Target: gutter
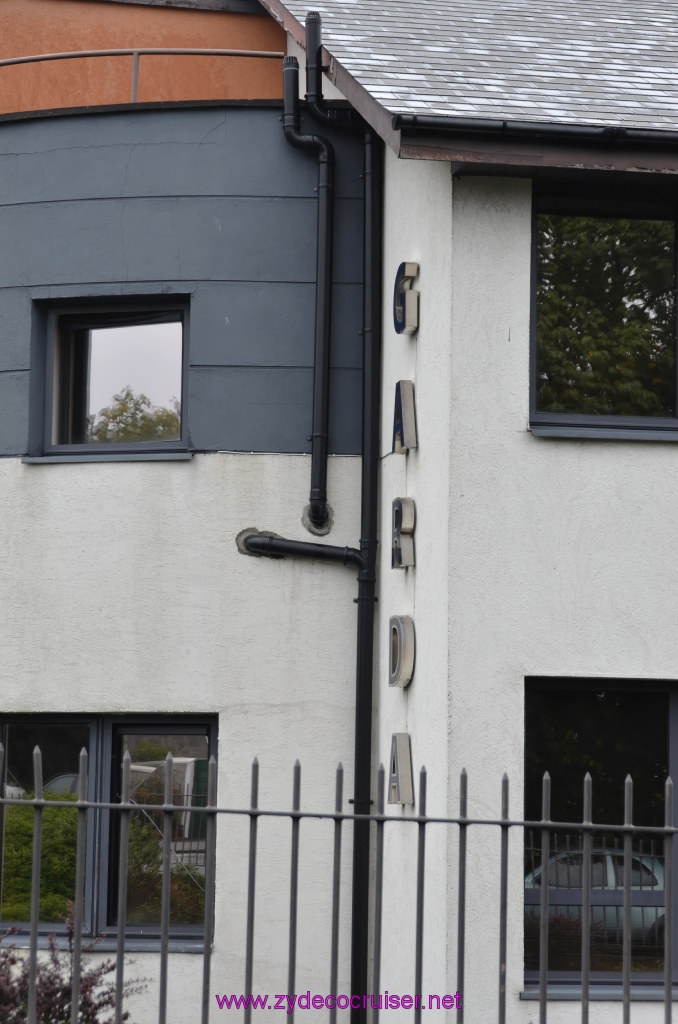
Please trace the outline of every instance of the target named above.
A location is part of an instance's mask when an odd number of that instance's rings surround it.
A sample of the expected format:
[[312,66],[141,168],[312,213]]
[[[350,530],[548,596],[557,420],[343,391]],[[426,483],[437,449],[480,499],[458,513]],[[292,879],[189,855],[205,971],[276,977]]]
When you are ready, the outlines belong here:
[[584,143],[596,142],[606,144],[627,143],[671,145],[678,146],[678,130],[674,131],[607,126],[564,124],[530,121],[512,121],[486,118],[447,117],[440,115],[394,114],[391,123],[394,131],[404,130],[440,133],[445,134],[472,133],[539,138],[569,141],[580,140]]

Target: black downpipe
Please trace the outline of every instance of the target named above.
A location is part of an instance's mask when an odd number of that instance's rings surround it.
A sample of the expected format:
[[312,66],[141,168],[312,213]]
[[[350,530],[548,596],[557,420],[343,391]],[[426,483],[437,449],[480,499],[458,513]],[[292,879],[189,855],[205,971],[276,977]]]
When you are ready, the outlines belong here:
[[[364,208],[363,261],[365,279],[363,295],[363,393],[361,507],[361,533],[360,550],[365,564],[358,575],[358,600],[354,776],[354,813],[367,815],[371,812],[373,689],[374,609],[376,597],[376,558],[377,554],[381,344],[381,250],[382,228],[381,185],[382,177],[380,141],[353,110],[326,107],[323,100],[322,23],[320,13],[310,11],[306,17],[306,100],[310,114],[323,124],[363,131],[363,186]],[[354,824],[352,892],[351,963],[351,994],[362,997],[368,993],[368,964],[370,845],[370,825],[367,821]],[[368,1015],[361,998],[359,1007],[351,1007],[350,1024],[364,1024]]]
[[327,525],[329,518],[327,498],[327,478],[329,422],[330,339],[333,230],[334,152],[331,143],[321,136],[301,133],[298,97],[298,61],[293,57],[285,57],[283,61],[283,87],[284,103],[283,126],[286,139],[294,147],[315,152],[318,158],[317,276],[316,287],[313,413],[311,443],[311,484],[309,504],[309,521],[314,530],[323,530]]
[[[320,15],[309,15],[316,70],[311,69],[309,109],[322,122],[363,131],[363,190],[364,206],[363,249],[364,282],[363,295],[363,332],[361,510],[361,550],[282,539],[260,534],[247,534],[241,543],[249,552],[270,557],[300,557],[356,565],[358,569],[355,714],[354,813],[368,816],[371,810],[374,620],[378,517],[379,438],[381,386],[382,149],[380,141],[353,111],[336,111],[325,108],[322,100]],[[359,1007],[351,1007],[350,1024],[367,1024],[367,1010],[362,997],[368,994],[368,965],[370,834],[370,821],[354,823],[351,950],[351,994],[361,996]],[[331,207],[333,149],[326,139],[313,135],[301,135],[298,107],[298,62],[292,57],[284,58],[284,132],[290,143],[319,153],[319,202]],[[331,284],[331,212],[319,210],[317,325],[329,323],[329,294],[320,316],[321,292]],[[326,458],[321,475],[325,488],[317,506],[326,505]],[[314,391],[314,454],[316,437],[324,432],[315,426],[317,401]],[[325,366],[329,367],[329,341],[321,353]],[[329,227],[321,234],[321,221],[328,215]],[[327,452],[327,432],[325,428],[323,452]],[[316,353],[321,332],[316,330]],[[317,477],[312,469],[312,489]],[[324,268],[321,288],[321,263]],[[325,401],[325,425],[328,405]]]
[[310,111],[319,122],[337,127],[349,127],[355,129],[365,126],[361,118],[351,109],[332,107],[325,107],[322,89],[322,72],[328,69],[322,64],[322,22],[320,13],[311,11],[307,13],[305,21],[306,35],[306,91],[305,98]]
[[[373,690],[374,612],[376,596],[376,560],[377,556],[381,346],[381,327],[382,153],[380,141],[366,128],[363,140],[364,235],[363,248],[365,274],[363,304],[363,399],[361,509],[361,533],[360,548],[365,564],[358,577],[358,618],[357,629],[354,796],[355,814],[369,814],[371,809]],[[370,823],[357,821],[354,827],[351,952],[351,993],[363,996],[368,994],[368,963],[370,836]],[[351,1007],[350,1024],[365,1024],[367,1011],[361,998],[359,1009]]]

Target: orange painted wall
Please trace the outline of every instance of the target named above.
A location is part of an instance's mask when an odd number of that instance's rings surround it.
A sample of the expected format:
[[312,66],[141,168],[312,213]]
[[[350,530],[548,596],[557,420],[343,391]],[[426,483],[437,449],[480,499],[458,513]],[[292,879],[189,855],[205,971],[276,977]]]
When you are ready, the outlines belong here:
[[[270,17],[76,0],[0,0],[0,58],[67,51],[158,46],[253,49],[272,51],[285,51],[285,34]],[[131,93],[132,56],[88,58],[0,68],[0,113],[129,102]],[[178,56],[141,56],[138,95],[139,102],[216,99],[270,99],[282,96],[281,60],[241,58]]]

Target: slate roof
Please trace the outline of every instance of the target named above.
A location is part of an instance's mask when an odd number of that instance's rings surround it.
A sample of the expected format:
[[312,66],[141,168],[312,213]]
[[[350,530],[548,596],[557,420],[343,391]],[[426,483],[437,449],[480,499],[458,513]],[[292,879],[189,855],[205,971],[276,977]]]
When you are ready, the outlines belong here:
[[[263,2],[271,11],[282,6],[302,26],[308,9],[320,10],[323,21],[323,44],[338,63],[388,112],[584,125],[678,130],[678,0],[468,0],[314,0],[288,0]],[[304,34],[292,31],[301,41]]]

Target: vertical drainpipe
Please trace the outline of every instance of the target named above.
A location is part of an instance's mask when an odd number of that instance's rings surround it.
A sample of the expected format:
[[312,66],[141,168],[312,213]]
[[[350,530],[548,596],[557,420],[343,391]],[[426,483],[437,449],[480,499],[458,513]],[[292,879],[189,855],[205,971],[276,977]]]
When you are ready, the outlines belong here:
[[[352,112],[325,108],[322,95],[321,16],[312,12],[307,17],[307,101],[312,115],[323,123],[363,131],[363,188],[364,210],[363,247],[364,286],[363,291],[363,331],[361,509],[361,530],[360,549],[364,562],[358,577],[356,660],[354,786],[354,813],[368,815],[371,811],[374,633],[374,615],[376,596],[376,560],[377,554],[381,347],[382,152],[379,138]],[[369,990],[369,931],[370,823],[355,822],[353,848],[351,949],[351,993],[364,996]],[[284,59],[284,130],[289,142],[322,154],[325,146],[332,148],[326,139],[300,135],[298,105],[298,62],[291,56]],[[359,1007],[351,1007],[350,1024],[365,1024],[368,1012],[361,999]],[[325,286],[331,286],[331,262]],[[329,302],[324,309],[329,322]],[[319,250],[318,267],[323,262]],[[319,155],[319,185],[321,173]]]
[[[358,618],[357,629],[354,789],[354,813],[365,814],[371,813],[374,616],[376,594],[381,346],[381,179],[381,146],[375,135],[352,110],[328,108],[324,105],[322,86],[322,21],[319,12],[309,12],[306,17],[306,99],[311,115],[323,124],[363,131],[363,188],[364,210],[363,251],[364,282],[363,301],[363,363],[361,521],[360,551],[364,558],[364,567],[358,575]],[[357,822],[354,826],[351,949],[351,993],[363,996],[369,992],[369,956],[368,942],[369,914],[370,824]],[[360,1008],[351,1007],[351,1024],[364,1024],[368,1014],[361,1002]]]
[[[357,814],[369,814],[371,810],[374,634],[378,513],[381,340],[381,243],[382,239],[381,168],[382,152],[380,142],[369,129],[365,129],[363,139],[364,232],[363,237],[364,294],[363,299],[363,390],[361,528],[360,550],[366,562],[358,577],[358,602],[355,730],[355,778],[354,809]],[[369,917],[370,824],[366,822],[354,825],[351,954],[351,994],[365,995],[369,992],[368,971],[369,960],[368,943]],[[368,1014],[361,1001],[360,1008],[351,1008],[351,1024],[365,1024]]]
[[333,232],[334,152],[331,143],[321,136],[301,133],[298,97],[298,60],[289,56],[283,59],[283,86],[284,102],[283,125],[285,137],[289,143],[298,148],[316,153],[318,160],[318,193],[317,250],[313,409],[311,467],[311,485],[308,514],[309,524],[313,532],[325,532],[329,521],[327,497],[327,476],[329,421],[330,337]]

